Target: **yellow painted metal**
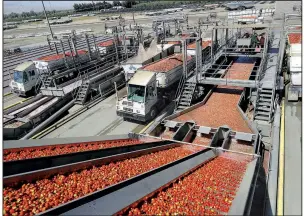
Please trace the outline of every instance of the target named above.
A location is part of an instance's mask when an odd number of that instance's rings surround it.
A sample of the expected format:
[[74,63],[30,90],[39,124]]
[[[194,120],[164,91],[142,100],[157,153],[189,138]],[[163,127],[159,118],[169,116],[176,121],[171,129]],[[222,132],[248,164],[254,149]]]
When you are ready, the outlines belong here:
[[277,207],[277,215],[284,215],[284,163],[285,139],[285,109],[284,100],[282,100],[282,107],[281,111],[282,111],[281,115],[280,138],[280,144],[279,163],[279,171],[278,188]]
[[19,104],[24,102],[33,98],[34,97],[30,97],[28,98],[23,100],[15,103],[11,105],[9,105],[9,106],[4,108],[4,110],[6,110]]

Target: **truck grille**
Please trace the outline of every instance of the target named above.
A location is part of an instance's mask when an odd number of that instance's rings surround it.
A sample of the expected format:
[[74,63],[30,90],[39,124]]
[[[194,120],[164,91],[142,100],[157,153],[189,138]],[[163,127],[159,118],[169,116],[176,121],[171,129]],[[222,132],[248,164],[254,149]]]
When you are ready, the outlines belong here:
[[127,112],[132,112],[133,110],[133,109],[125,107],[122,109]]
[[133,106],[133,102],[129,102],[128,100],[127,105],[129,106]]
[[133,106],[133,102],[131,101],[123,101],[122,104],[125,105],[132,107]]

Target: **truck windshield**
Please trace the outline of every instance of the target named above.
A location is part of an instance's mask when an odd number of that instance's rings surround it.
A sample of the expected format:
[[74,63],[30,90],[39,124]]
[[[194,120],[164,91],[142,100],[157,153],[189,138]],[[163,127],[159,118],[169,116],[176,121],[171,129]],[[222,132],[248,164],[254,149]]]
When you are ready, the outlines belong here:
[[23,83],[23,71],[14,71],[13,77],[14,75],[14,81],[18,83]]
[[140,103],[144,102],[145,87],[143,86],[133,85],[129,85],[128,88],[128,100],[130,100],[136,102],[140,102]]

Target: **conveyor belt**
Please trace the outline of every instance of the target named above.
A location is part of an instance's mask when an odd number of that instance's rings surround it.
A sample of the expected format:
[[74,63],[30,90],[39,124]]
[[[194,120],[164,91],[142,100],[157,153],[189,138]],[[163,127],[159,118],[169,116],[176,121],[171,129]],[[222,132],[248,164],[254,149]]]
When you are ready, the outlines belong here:
[[[226,158],[225,153],[201,166],[188,175],[184,175],[184,177],[175,183],[158,191],[159,193],[152,195],[149,199],[145,198],[147,201],[142,204],[137,204],[136,208],[129,208],[127,214],[139,212],[142,214],[172,214],[217,215],[227,214],[229,212],[232,202],[236,196],[236,191],[240,184],[240,180],[244,177],[247,167],[251,160],[252,159],[236,159]],[[237,215],[244,212],[245,209],[240,208],[239,211],[232,211]],[[243,199],[250,193],[246,190],[247,194],[244,194]],[[154,200],[151,202],[151,198]],[[224,181],[221,179],[223,177]],[[238,205],[242,203],[237,203]]]
[[169,141],[161,141],[163,142],[139,143],[135,144],[131,143],[129,145],[113,147],[105,147],[104,149],[92,150],[86,150],[78,152],[50,156],[19,160],[11,161],[5,161],[3,164],[3,175],[6,176],[43,169],[74,163],[103,157],[135,151],[165,145],[173,143]]
[[[90,198],[95,197],[97,193],[91,193],[94,191],[103,192],[124,184],[126,179],[140,175],[151,170],[155,172],[155,168],[166,165],[167,164],[193,154],[195,152],[199,151],[199,148],[192,148],[179,144],[173,144],[135,151],[123,154],[66,165],[32,172],[25,173],[4,178],[4,209],[9,212],[12,208],[12,204],[18,202],[19,197],[23,197],[26,192],[24,189],[30,189],[33,185],[38,191],[30,194],[29,200],[34,200],[39,201],[35,197],[40,196],[39,202],[47,202],[48,206],[45,208],[41,206],[35,210],[33,206],[26,207],[18,205],[18,208],[24,209],[25,213],[32,211],[37,214],[42,211],[46,214],[57,214],[83,202]],[[56,202],[51,203],[40,197],[44,192],[48,193],[48,199],[52,199]],[[38,185],[44,185],[55,186],[53,190],[49,191],[44,187],[35,187]],[[78,193],[74,189],[72,195],[70,189],[74,186],[78,188]],[[10,194],[15,191],[19,194],[13,198]],[[65,194],[61,201],[55,197]],[[86,181],[81,182],[81,176],[86,178]],[[16,212],[20,212],[20,209],[12,209]],[[66,204],[56,206],[62,202]],[[51,208],[55,207],[47,211],[44,210]],[[56,187],[60,186],[61,190]],[[72,202],[66,202],[73,200]]]
[[43,102],[48,98],[46,97],[42,97],[42,98],[36,101],[35,102],[21,108],[8,114],[9,115],[13,116],[20,113],[21,112],[35,106],[35,105],[41,103],[39,102]]
[[48,107],[52,106],[53,104],[57,102],[60,98],[56,97],[46,103],[42,105],[35,110],[30,113],[26,116],[23,118],[31,118],[41,113],[45,110],[49,108]]
[[[190,178],[197,172],[205,172],[207,167],[212,161],[221,160],[222,156],[212,160],[216,155],[214,151],[210,150],[204,150],[193,155],[177,163],[171,164],[171,167],[167,166],[163,169],[158,168],[157,172],[150,172],[145,175],[139,176],[132,181],[130,179],[122,184],[115,185],[117,186],[108,191],[100,191],[95,197],[91,197],[87,199],[86,203],[78,207],[74,206],[75,208],[71,210],[64,209],[64,213],[58,211],[49,213],[68,215],[106,215],[121,214],[126,215],[131,208],[139,206],[146,200],[149,202],[151,197],[159,195],[159,191],[165,191],[173,184],[178,185],[187,178],[187,174]],[[229,197],[228,203],[231,205],[228,210],[230,215],[241,215],[245,214],[251,202],[251,185],[255,185],[254,176],[255,170],[257,163],[257,159],[252,158],[246,166],[242,168],[245,172],[241,175],[234,172],[243,180],[237,185],[238,189],[235,193],[234,197]],[[176,199],[180,208],[175,207],[176,213],[184,213],[185,204],[190,204],[186,202],[182,203],[177,200],[184,198],[184,196],[175,195],[170,198],[172,199]],[[229,185],[233,182],[227,182],[224,176],[210,180],[224,183],[225,185]],[[162,209],[165,211],[161,212],[153,211],[153,214],[161,213],[163,215],[173,211],[166,211],[165,207],[168,200],[163,202]],[[194,185],[195,187],[193,193],[201,191],[204,187]],[[203,207],[205,204],[193,205],[194,208]],[[228,170],[229,164],[226,163],[225,167],[222,171]],[[185,188],[183,189],[187,191],[188,196],[192,196],[191,192]],[[154,200],[155,207],[158,206],[157,200]],[[226,159],[225,162],[230,161],[234,159]],[[213,174],[218,175],[215,169]],[[145,212],[136,212],[138,213],[145,214]],[[212,178],[212,173],[210,177]]]
[[[200,106],[188,112],[185,112],[172,120],[180,122],[191,121],[195,121],[198,125],[202,125],[216,128],[225,125],[227,125],[236,131],[244,132],[248,133],[252,133],[251,129],[248,126],[241,116],[237,108],[238,104],[243,88],[238,87],[222,86],[218,86],[207,100],[206,104]],[[228,71],[226,75],[229,79],[248,79],[251,73],[255,63],[239,63],[237,60],[231,67]],[[245,58],[239,58],[239,62],[240,61]]]

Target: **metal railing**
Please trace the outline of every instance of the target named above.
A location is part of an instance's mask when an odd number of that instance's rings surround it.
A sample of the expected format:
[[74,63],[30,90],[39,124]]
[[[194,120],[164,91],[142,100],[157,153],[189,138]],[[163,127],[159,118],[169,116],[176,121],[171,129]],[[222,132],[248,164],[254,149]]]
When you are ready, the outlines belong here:
[[176,99],[175,103],[175,107],[176,109],[179,103],[180,99],[183,89],[184,85],[186,81],[186,76],[183,72],[183,74],[181,78],[176,92],[175,99]]

